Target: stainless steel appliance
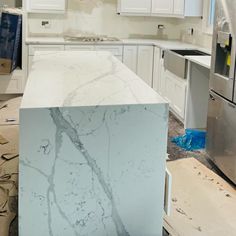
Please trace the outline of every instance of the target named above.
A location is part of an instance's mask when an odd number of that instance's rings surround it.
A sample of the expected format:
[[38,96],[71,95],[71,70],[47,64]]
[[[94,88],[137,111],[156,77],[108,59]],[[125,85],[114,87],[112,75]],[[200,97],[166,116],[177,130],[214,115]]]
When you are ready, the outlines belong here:
[[236,48],[236,4],[235,0],[216,0],[215,18],[213,38],[212,64],[211,67],[210,92],[207,132],[207,152],[213,161],[226,176],[236,184],[236,86],[235,72]]
[[186,79],[187,77],[187,70],[188,60],[184,57],[187,56],[209,56],[209,54],[203,52],[198,50],[192,49],[188,49],[184,50],[166,50],[164,53],[164,65],[165,69],[171,72],[181,78]]

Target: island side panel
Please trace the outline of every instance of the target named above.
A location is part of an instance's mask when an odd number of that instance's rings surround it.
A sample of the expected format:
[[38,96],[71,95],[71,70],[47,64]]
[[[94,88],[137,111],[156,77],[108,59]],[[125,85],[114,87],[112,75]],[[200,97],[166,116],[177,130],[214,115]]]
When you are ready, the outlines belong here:
[[83,235],[90,236],[162,236],[162,219],[164,196],[165,161],[167,146],[168,108],[166,104],[148,105],[81,107],[42,109],[21,109],[20,114],[20,188],[19,212],[20,218],[20,236],[50,236],[54,235],[61,236]]

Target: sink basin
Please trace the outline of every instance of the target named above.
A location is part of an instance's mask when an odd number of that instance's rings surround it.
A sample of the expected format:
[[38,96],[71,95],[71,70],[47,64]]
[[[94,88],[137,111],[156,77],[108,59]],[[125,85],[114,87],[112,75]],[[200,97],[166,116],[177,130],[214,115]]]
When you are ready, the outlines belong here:
[[193,50],[189,49],[187,50],[168,50],[164,52],[164,65],[165,69],[171,72],[177,76],[181,78],[186,79],[187,77],[187,59],[183,56],[208,56],[209,54],[203,52],[198,50]]
[[170,50],[173,52],[178,54],[182,56],[209,56],[209,54],[203,52],[198,50]]

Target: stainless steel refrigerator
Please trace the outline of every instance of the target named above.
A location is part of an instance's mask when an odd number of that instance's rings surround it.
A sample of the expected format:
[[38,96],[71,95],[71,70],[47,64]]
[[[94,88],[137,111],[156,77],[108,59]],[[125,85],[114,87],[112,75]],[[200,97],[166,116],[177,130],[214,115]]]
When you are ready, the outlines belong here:
[[216,0],[215,18],[213,38],[212,65],[211,64],[210,91],[207,132],[207,152],[210,158],[229,179],[236,184],[236,81],[235,77],[236,53],[236,0]]

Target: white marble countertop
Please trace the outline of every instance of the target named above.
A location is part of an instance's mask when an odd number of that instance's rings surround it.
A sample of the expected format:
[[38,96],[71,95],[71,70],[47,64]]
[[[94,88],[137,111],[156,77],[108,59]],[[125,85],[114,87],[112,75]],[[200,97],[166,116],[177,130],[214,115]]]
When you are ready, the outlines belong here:
[[26,44],[33,44],[31,45],[43,44],[48,45],[46,44],[62,45],[60,44],[69,45],[75,45],[75,44],[79,45],[83,44],[84,45],[114,45],[150,45],[159,47],[163,49],[196,49],[201,50],[207,53],[211,53],[209,49],[203,48],[199,46],[187,43],[182,42],[177,40],[165,40],[145,39],[121,39],[118,41],[113,41],[95,42],[97,43],[91,42],[71,41],[66,40],[62,37],[28,37],[26,40]]
[[186,56],[186,58],[190,61],[200,65],[206,68],[210,69],[211,67],[211,56]]
[[153,90],[134,73],[108,52],[95,52],[61,51],[59,52],[37,52],[34,58],[32,69],[28,79],[21,107],[22,108],[64,107],[77,106],[121,105],[150,104],[166,103],[164,99]]

